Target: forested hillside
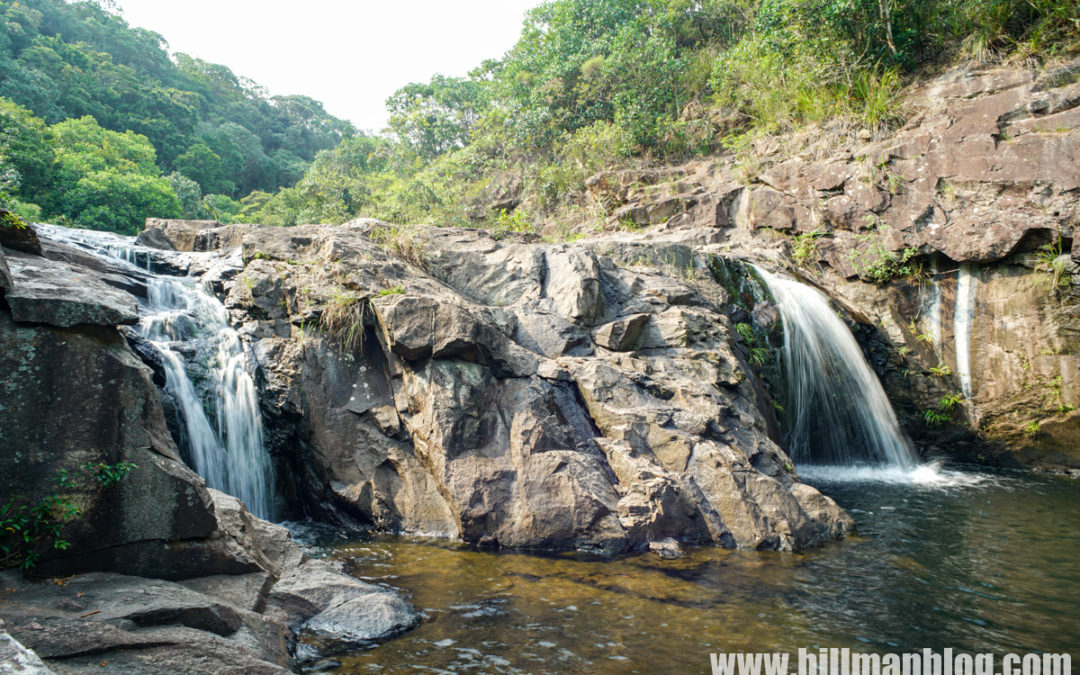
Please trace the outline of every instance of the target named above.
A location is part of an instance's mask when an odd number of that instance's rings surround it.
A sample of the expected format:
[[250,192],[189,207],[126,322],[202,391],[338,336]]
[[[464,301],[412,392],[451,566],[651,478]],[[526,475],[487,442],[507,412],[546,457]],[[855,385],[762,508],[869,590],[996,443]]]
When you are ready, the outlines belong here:
[[137,230],[146,216],[232,217],[241,213],[241,201],[255,191],[272,192],[297,182],[319,151],[332,148],[354,133],[349,124],[328,114],[319,102],[304,96],[268,96],[258,85],[231,72],[229,68],[183,54],[170,59],[164,37],[144,29],[129,27],[123,18],[92,1],[36,0],[0,1],[0,159],[3,163],[0,188],[23,216],[131,233]]
[[599,170],[637,164],[678,163],[695,156],[726,153],[749,175],[755,171],[753,146],[767,136],[811,127],[826,133],[882,132],[905,121],[901,90],[921,75],[957,61],[1045,60],[1075,49],[1080,31],[1080,0],[551,0],[528,12],[518,43],[501,58],[483,62],[466,77],[434,76],[429,82],[406,84],[387,101],[390,129],[378,135],[359,134],[306,96],[269,97],[255,84],[222,67],[180,53],[170,60],[162,36],[133,27],[94,1],[0,0],[0,188],[23,216],[132,233],[147,216],[213,217],[226,222],[339,223],[362,214],[392,221],[538,230],[563,236],[598,226],[612,215],[586,196],[585,180]]
[[753,172],[752,145],[764,136],[814,126],[857,134],[860,127],[873,133],[897,126],[906,117],[898,95],[909,82],[926,72],[957,61],[991,61],[1007,58],[1040,61],[1074,48],[1080,29],[1080,2],[1069,0],[551,0],[528,13],[518,44],[500,59],[484,62],[465,78],[434,77],[430,82],[408,84],[387,101],[392,132],[389,136],[351,138],[320,156],[296,187],[283,190],[247,215],[259,222],[281,225],[309,222],[340,222],[360,214],[392,221],[518,229],[531,228],[562,236],[605,221],[603,206],[585,198],[584,180],[597,171],[632,163],[677,163],[693,156],[727,152]]

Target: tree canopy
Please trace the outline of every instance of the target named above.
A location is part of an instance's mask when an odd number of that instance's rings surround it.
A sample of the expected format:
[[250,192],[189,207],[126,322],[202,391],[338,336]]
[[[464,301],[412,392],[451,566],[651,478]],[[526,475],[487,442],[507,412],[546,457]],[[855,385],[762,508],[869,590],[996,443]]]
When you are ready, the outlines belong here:
[[506,209],[519,209],[516,219],[557,218],[584,202],[584,180],[595,171],[643,159],[666,161],[746,146],[753,137],[840,118],[875,129],[900,122],[902,114],[895,103],[906,80],[928,65],[958,56],[984,58],[988,53],[1017,51],[1034,58],[1077,47],[1079,0],[550,0],[528,12],[518,42],[501,58],[484,62],[463,79],[437,75],[427,82],[406,84],[387,100],[391,134],[375,138],[356,137],[320,154],[298,185],[246,203],[244,218],[282,225],[319,220],[337,222],[361,214],[395,221],[497,227]]
[[[142,217],[173,214],[285,225],[307,222],[341,222],[361,214],[401,222],[500,227],[500,223],[590,217],[583,183],[594,171],[645,161],[677,161],[696,155],[748,147],[756,137],[840,119],[875,130],[902,122],[897,94],[921,69],[947,59],[1014,52],[1033,59],[1078,48],[1080,0],[549,0],[528,12],[517,43],[501,58],[485,61],[465,77],[435,76],[427,82],[406,84],[388,99],[389,129],[381,135],[365,135],[327,114],[320,103],[304,96],[268,97],[259,86],[220,66],[180,53],[170,60],[162,36],[129,26],[92,0],[0,0],[0,194],[30,216],[38,212],[75,223],[131,231]],[[92,197],[93,190],[110,190],[137,207]]]
[[[176,171],[197,183],[200,193],[237,200],[256,190],[272,192],[298,181],[318,152],[335,147],[355,132],[349,124],[328,114],[319,102],[304,96],[268,96],[260,86],[233,73],[229,68],[182,54],[170,59],[163,36],[127,25],[123,18],[93,0],[0,0],[0,122],[3,126],[0,148],[9,193],[32,212],[39,206],[45,217],[65,217],[77,225],[132,228],[140,207],[158,209],[141,217],[175,214],[176,196],[161,175]],[[112,198],[117,217],[103,216],[110,204],[87,201],[89,189],[124,189]],[[73,175],[79,171],[84,189],[76,195],[67,194]],[[73,130],[96,134],[69,147]],[[109,157],[101,144],[118,143],[117,155]],[[103,171],[126,176],[123,181],[98,175]],[[139,208],[120,204],[130,196]],[[73,126],[60,126],[67,120],[78,120]],[[137,148],[141,154],[137,159],[129,154]],[[54,156],[52,146],[65,149]],[[133,165],[117,165],[120,158]],[[77,196],[82,206],[69,202]]]

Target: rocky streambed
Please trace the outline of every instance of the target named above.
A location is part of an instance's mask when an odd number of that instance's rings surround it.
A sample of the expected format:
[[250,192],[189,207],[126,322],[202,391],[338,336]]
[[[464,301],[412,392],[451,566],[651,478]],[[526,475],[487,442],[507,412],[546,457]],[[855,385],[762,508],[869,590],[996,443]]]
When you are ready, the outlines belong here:
[[[366,530],[436,537],[486,550],[572,551],[605,557],[646,551],[675,556],[694,545],[789,555],[850,537],[866,503],[850,500],[856,520],[832,496],[847,494],[829,482],[807,483],[787,453],[784,383],[779,375],[777,311],[745,261],[751,260],[825,290],[851,329],[922,454],[1067,472],[1077,467],[1080,382],[1076,210],[1076,80],[1068,69],[1054,76],[1009,71],[948,74],[925,90],[924,110],[894,136],[784,157],[766,154],[766,169],[746,184],[732,182],[731,168],[602,174],[589,183],[596,200],[651,229],[556,242],[525,234],[390,224],[372,220],[284,229],[190,221],[151,221],[139,239],[105,251],[38,229],[0,229],[0,504],[15,496],[31,504],[54,493],[57,472],[121,463],[138,465],[114,487],[90,480],[68,490],[81,515],[63,528],[67,549],[42,548],[34,573],[46,583],[3,573],[0,612],[6,630],[58,672],[100,671],[102,661],[121,672],[293,669],[397,635],[421,619],[388,576],[305,556],[284,528],[259,519],[191,471],[190,443],[158,351],[130,326],[146,314],[150,270],[202,283],[238,340],[231,354],[256,386],[255,413],[274,479],[266,514],[329,523],[347,532]],[[180,345],[176,358],[212,360]]]

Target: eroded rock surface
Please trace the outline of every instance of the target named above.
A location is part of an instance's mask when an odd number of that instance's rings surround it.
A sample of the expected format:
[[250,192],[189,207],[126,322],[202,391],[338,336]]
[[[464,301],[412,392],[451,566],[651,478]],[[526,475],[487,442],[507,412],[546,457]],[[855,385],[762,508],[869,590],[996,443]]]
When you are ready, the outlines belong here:
[[611,553],[644,548],[652,541],[668,538],[740,547],[795,549],[847,534],[853,523],[829,498],[822,509],[812,488],[801,488],[794,466],[772,437],[753,376],[727,316],[729,300],[690,246],[536,244],[497,240],[473,230],[414,228],[412,249],[423,251],[418,266],[375,243],[386,224],[363,220],[338,227],[257,228],[242,236],[245,271],[229,284],[226,302],[259,362],[263,405],[274,452],[292,465],[308,508],[326,517],[515,548],[577,548]]
[[[333,629],[357,642],[376,640],[413,626],[417,618],[408,603],[392,590],[361,583],[322,562],[306,560],[285,529],[253,517],[238,500],[207,488],[203,480],[184,465],[166,425],[154,376],[107,316],[60,326],[37,321],[43,311],[32,303],[53,307],[66,299],[70,286],[39,285],[22,271],[62,267],[64,279],[79,280],[96,293],[110,292],[119,304],[134,306],[135,298],[102,282],[111,272],[11,253],[17,272],[4,296],[14,311],[0,310],[0,446],[0,504],[31,507],[55,494],[79,511],[58,533],[70,545],[64,550],[53,548],[51,535],[26,551],[40,556],[32,570],[35,579],[64,576],[62,581],[30,581],[11,570],[0,575],[0,651],[37,668],[30,652],[21,651],[5,632],[44,659],[46,667],[57,673],[101,672],[144,673],[213,672],[277,673],[296,667],[297,645]],[[310,596],[302,611],[270,601],[278,582],[293,579],[301,568],[341,587],[335,597]],[[135,466],[114,485],[105,485],[87,471],[124,462]],[[321,650],[306,645],[300,652],[307,659],[319,657]],[[30,309],[15,313],[16,296]],[[70,486],[57,482],[67,474]]]
[[[1075,60],[1038,69],[1012,66],[974,70],[959,68],[910,90],[903,102],[909,121],[899,130],[859,136],[843,128],[815,129],[801,136],[756,141],[744,157],[694,162],[682,167],[609,172],[586,182],[590,195],[612,212],[645,225],[655,221],[648,214],[671,203],[668,194],[695,195],[682,201],[680,210],[640,238],[650,241],[684,241],[707,251],[764,260],[824,287],[856,320],[856,330],[909,431],[933,450],[971,460],[1040,466],[1052,469],[1080,467],[1080,417],[1074,409],[1080,405],[1080,311],[1077,224],[1080,220],[1080,63]],[[960,394],[964,401],[942,411],[942,402]],[[958,363],[957,352],[970,352],[968,370]],[[971,283],[959,294],[962,265]],[[905,266],[908,278],[879,283],[896,275]],[[903,258],[911,264],[890,266],[889,260]]]
[[12,317],[17,321],[25,323],[43,323],[64,328],[79,325],[97,325],[109,326],[137,323],[138,311],[135,298],[130,294],[107,285],[85,269],[39,256],[11,252],[6,257],[11,283],[5,295]]

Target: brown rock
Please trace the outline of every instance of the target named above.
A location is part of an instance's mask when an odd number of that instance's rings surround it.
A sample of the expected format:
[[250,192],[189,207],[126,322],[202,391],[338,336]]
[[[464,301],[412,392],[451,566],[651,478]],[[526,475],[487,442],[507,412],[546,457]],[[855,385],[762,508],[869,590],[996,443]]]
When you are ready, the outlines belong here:
[[602,347],[616,351],[629,351],[633,349],[649,319],[649,314],[637,314],[607,323],[593,331],[593,340]]
[[196,251],[195,244],[197,236],[204,231],[222,227],[222,223],[211,220],[182,220],[151,218],[147,218],[145,224],[145,230],[154,229],[160,230],[164,236],[177,251]]
[[0,209],[0,246],[13,250],[34,255],[41,255],[41,245],[37,234],[33,226],[28,224],[21,226],[10,224],[4,217],[14,214],[5,209]]

